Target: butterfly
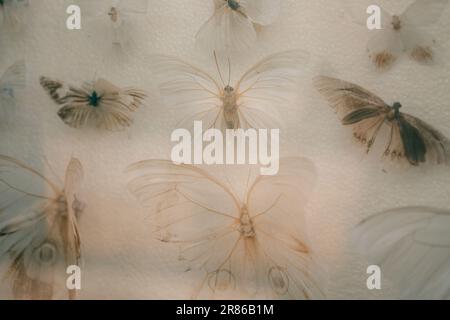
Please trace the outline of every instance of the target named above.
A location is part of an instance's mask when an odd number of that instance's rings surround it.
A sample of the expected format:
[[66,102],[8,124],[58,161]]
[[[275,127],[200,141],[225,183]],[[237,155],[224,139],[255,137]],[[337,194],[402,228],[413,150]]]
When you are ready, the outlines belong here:
[[448,0],[415,0],[402,14],[396,15],[392,15],[383,9],[381,15],[382,29],[373,31],[375,33],[369,41],[368,46],[369,57],[376,67],[380,69],[390,68],[400,55],[407,52],[411,58],[420,63],[429,63],[435,61],[435,40],[430,36],[425,34],[420,28],[432,25],[433,23],[437,22],[448,3]]
[[215,7],[215,11],[213,15],[201,28],[196,37],[198,43],[210,52],[214,50],[221,52],[243,51],[248,49],[256,42],[256,37],[255,24],[266,26],[272,24],[280,14],[280,0],[214,0]]
[[24,61],[17,61],[11,66],[6,70],[0,79],[0,107],[9,106],[14,106],[14,102],[16,91],[24,88],[26,83],[26,67]]
[[66,85],[65,83],[45,77],[40,77],[40,85],[47,91],[54,102],[62,106],[58,111],[58,115],[64,123],[74,128],[80,128],[91,122],[95,124],[97,128],[103,128],[109,130],[117,130],[122,128],[131,126],[132,122],[131,113],[137,110],[143,103],[146,96],[144,92],[134,88],[122,89],[117,87],[106,80],[101,78],[92,82],[85,82],[80,88]]
[[[51,299],[58,288],[66,290],[66,267],[73,265],[79,266],[81,257],[80,240],[77,224],[77,217],[83,210],[84,204],[78,200],[76,195],[82,182],[83,174],[83,169],[79,160],[72,158],[66,170],[64,187],[60,187],[45,176],[29,166],[11,157],[0,155],[0,260],[9,262],[9,267],[6,275],[11,281],[13,294],[16,299]],[[74,290],[68,290],[68,297],[72,299],[76,294]],[[59,281],[58,287],[54,284]]]
[[[262,176],[250,170],[248,176],[240,189],[235,188],[229,179],[197,166],[187,165],[177,165],[169,161],[159,160],[142,161],[131,166],[128,171],[132,177],[128,187],[130,191],[148,211],[156,226],[156,234],[160,241],[180,246],[180,259],[189,264],[189,269],[204,272],[204,277],[194,292],[193,299],[203,295],[216,297],[228,294],[241,294],[246,297],[266,296],[271,298],[312,299],[323,297],[323,284],[314,252],[308,243],[304,220],[304,207],[316,180],[316,171],[312,162],[303,158],[287,158],[281,160],[279,174],[275,176]],[[223,173],[223,167],[217,169]],[[240,197],[237,190],[242,191]]]
[[354,229],[354,240],[359,253],[367,257],[370,263],[378,265],[386,277],[393,281],[404,299],[450,299],[450,211],[426,207],[405,207],[382,212],[363,221]]
[[158,79],[161,94],[169,107],[175,108],[180,115],[186,114],[180,125],[191,128],[194,120],[201,120],[206,128],[229,129],[264,128],[279,127],[280,117],[279,109],[288,108],[294,101],[298,91],[297,82],[301,67],[305,65],[309,57],[307,53],[296,50],[279,53],[269,56],[256,64],[243,74],[241,78],[232,87],[231,82],[231,65],[228,61],[228,79],[226,83],[219,66],[217,55],[214,54],[218,77],[213,76],[199,68],[191,64],[174,57],[162,56],[154,56],[151,60],[152,71]]
[[4,22],[8,26],[12,27],[12,28],[17,30],[19,28],[22,18],[23,13],[23,9],[29,5],[29,0],[0,0],[0,27]]
[[316,79],[316,87],[327,99],[336,110],[340,117],[343,125],[352,127],[355,138],[367,147],[368,154],[379,133],[386,127],[389,131],[389,140],[383,155],[392,159],[405,160],[414,167],[423,163],[448,164],[450,159],[450,142],[444,135],[425,122],[408,114],[400,112],[401,104],[397,102],[390,106],[379,97],[359,86],[342,80],[321,76]]
[[127,43],[131,36],[129,26],[132,21],[135,20],[137,15],[146,15],[148,8],[148,0],[120,0],[94,1],[89,0],[82,2],[83,8],[85,8],[88,13],[88,20],[102,23],[105,25],[110,25],[110,32],[108,36],[113,44],[124,45]]

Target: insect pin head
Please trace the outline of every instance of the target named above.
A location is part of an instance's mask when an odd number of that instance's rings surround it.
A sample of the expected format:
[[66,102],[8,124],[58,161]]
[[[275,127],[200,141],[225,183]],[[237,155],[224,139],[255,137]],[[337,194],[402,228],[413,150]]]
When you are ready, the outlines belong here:
[[100,103],[101,97],[98,93],[94,90],[91,95],[88,96],[88,104],[93,107],[98,107]]

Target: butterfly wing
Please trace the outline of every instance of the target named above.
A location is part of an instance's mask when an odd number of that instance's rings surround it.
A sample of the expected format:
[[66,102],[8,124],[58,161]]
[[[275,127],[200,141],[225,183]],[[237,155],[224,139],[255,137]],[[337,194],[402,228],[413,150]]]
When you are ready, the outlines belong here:
[[404,42],[403,44],[401,33],[395,30],[391,27],[390,27],[379,30],[375,30],[372,32],[373,34],[369,40],[367,47],[370,59],[376,68],[380,70],[385,70],[391,67],[393,64],[403,52],[405,49]]
[[280,13],[281,1],[279,0],[241,0],[239,3],[243,9],[245,13],[253,22],[264,26],[272,24],[278,17]]
[[26,69],[24,61],[18,61],[8,68],[3,75],[0,80],[0,104],[5,106],[9,105],[14,104],[14,100],[16,91],[24,88],[26,83]]
[[249,18],[239,10],[231,10],[224,1],[224,4],[215,9],[215,13],[213,15],[200,29],[196,36],[196,40],[199,45],[210,53],[214,51],[229,53],[236,51],[240,52],[248,49],[256,42],[256,33],[253,24]]
[[19,299],[51,299],[54,295],[56,282],[62,283],[58,288],[65,290],[65,280],[66,260],[72,253],[69,244],[72,240],[66,230],[68,204],[62,191],[41,174],[28,166],[12,158],[0,155],[0,180],[1,188],[0,229],[0,256],[2,260],[10,263],[8,274],[11,280],[14,296]]
[[[262,291],[269,298],[310,299],[323,298],[323,285],[320,268],[316,263],[315,255],[308,242],[306,231],[304,208],[314,187],[317,177],[315,167],[312,162],[304,158],[288,158],[280,160],[280,172],[274,176],[261,176],[257,178],[249,191],[247,200],[248,208],[256,234],[253,252],[247,247],[247,251],[255,254],[246,256],[253,256],[253,268],[257,271],[252,273],[254,278],[255,287]],[[239,275],[250,268],[246,267],[236,274]]]
[[0,21],[5,23],[9,26],[16,30],[19,28],[24,15],[23,9],[29,5],[29,0],[3,0],[2,5],[0,9],[2,8],[2,17],[3,21]]
[[272,127],[276,128],[280,128],[280,110],[285,107],[287,111],[292,106],[298,93],[298,77],[309,59],[309,55],[305,52],[298,50],[292,50],[279,53],[270,56],[264,59],[249,69],[241,78],[236,85],[236,90],[238,97],[238,109],[241,125],[245,128],[268,128]]
[[403,24],[417,26],[428,26],[432,24],[436,23],[441,16],[448,4],[449,0],[435,0],[431,1],[425,0],[417,0],[411,4],[401,16],[401,20]]
[[315,84],[320,93],[325,97],[336,111],[341,119],[343,125],[347,125],[353,128],[354,137],[363,144],[366,145],[369,151],[373,144],[379,132],[382,128],[390,108],[383,100],[369,91],[355,84],[333,78],[321,76],[315,80]]
[[120,0],[118,3],[117,7],[123,12],[129,14],[143,14],[147,13],[148,9],[148,0]]
[[398,286],[403,298],[412,299],[450,299],[450,212],[424,207],[408,207],[399,209],[389,210],[373,216],[363,222],[356,227],[354,235],[355,243],[360,253],[368,258],[370,263],[380,266],[382,272]]
[[222,102],[220,98],[223,89],[217,81],[206,72],[188,63],[174,57],[162,56],[154,56],[152,59],[152,71],[157,78],[159,83],[160,92],[167,106],[177,111],[183,119],[179,125],[187,128],[191,128],[194,120],[201,120],[205,128],[215,127],[220,123],[218,120],[222,112]]

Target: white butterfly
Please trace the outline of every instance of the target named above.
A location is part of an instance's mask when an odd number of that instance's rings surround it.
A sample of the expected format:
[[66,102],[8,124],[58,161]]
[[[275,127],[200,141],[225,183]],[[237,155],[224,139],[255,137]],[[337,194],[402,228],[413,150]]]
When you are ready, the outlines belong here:
[[[79,266],[81,257],[80,240],[77,224],[77,216],[82,210],[84,205],[75,198],[83,177],[83,169],[79,160],[72,158],[66,170],[65,183],[62,189],[42,174],[25,164],[15,159],[0,155],[0,258],[2,262],[7,261],[9,266],[6,276],[11,280],[13,293],[16,299],[51,299],[56,291],[66,291],[66,268],[71,265]],[[75,298],[74,290],[68,290],[69,298]]]
[[123,89],[117,87],[102,78],[92,82],[86,82],[79,88],[67,85],[61,81],[49,79],[45,77],[41,77],[40,82],[43,88],[46,89],[53,101],[62,107],[59,109],[58,114],[62,121],[73,128],[80,128],[92,122],[96,127],[111,130],[116,130],[131,126],[132,122],[131,113],[135,111],[142,106],[145,96],[144,92],[133,88]]
[[[319,279],[319,269],[315,262],[315,255],[308,242],[305,230],[304,207],[316,179],[315,167],[309,160],[302,158],[282,159],[279,174],[275,176],[258,176],[253,172],[246,177],[239,190],[243,196],[239,197],[237,192],[228,178],[221,178],[210,170],[206,171],[199,167],[187,165],[176,165],[169,161],[157,160],[143,161],[130,166],[129,171],[134,176],[129,185],[129,189],[147,209],[157,226],[158,238],[163,242],[180,246],[181,252],[180,258],[188,264],[190,270],[204,272],[204,277],[192,297],[232,295],[241,294],[246,297],[259,297],[301,299],[313,299],[322,297],[323,284]],[[216,168],[223,174],[223,167]]]
[[369,41],[368,46],[369,57],[378,69],[384,69],[392,66],[399,56],[406,52],[410,55],[411,58],[421,63],[429,63],[435,61],[434,39],[430,36],[426,34],[419,28],[429,26],[438,21],[438,20],[448,3],[448,0],[416,0],[401,14],[391,14],[382,9],[382,14],[381,18],[382,24],[382,29],[371,31],[374,34]]
[[29,0],[0,0],[0,27],[4,22],[8,26],[14,29],[18,29],[22,20],[23,13],[23,9],[29,5]]
[[16,91],[24,88],[26,83],[26,69],[24,61],[18,61],[15,63],[6,70],[0,79],[0,105],[2,108],[5,107],[14,106],[15,100]]
[[213,0],[215,4],[215,11],[213,15],[201,28],[197,35],[197,42],[210,52],[215,51],[228,53],[234,51],[243,51],[250,48],[256,42],[256,37],[255,24],[266,26],[272,24],[278,16],[280,11],[280,0]]
[[86,8],[91,21],[96,21],[106,25],[110,25],[110,33],[108,36],[113,44],[123,45],[127,44],[131,37],[129,26],[138,15],[142,16],[146,14],[148,9],[148,0],[119,0],[97,1],[90,0],[82,2],[82,8]]
[[425,207],[408,207],[399,209],[389,210],[373,216],[359,224],[355,231],[355,242],[360,253],[368,257],[369,263],[380,266],[382,271],[399,289],[403,298],[412,299],[450,299],[450,211],[441,210]]
[[308,59],[308,53],[294,50],[274,54],[262,60],[248,70],[235,84],[231,87],[231,67],[229,63],[228,81],[225,82],[216,57],[217,77],[211,75],[197,67],[174,57],[160,56],[151,57],[152,70],[158,79],[162,96],[169,107],[176,108],[177,112],[185,117],[180,125],[191,128],[194,120],[203,120],[204,127],[221,129],[256,128],[264,128],[279,127],[279,111],[291,107],[298,93],[297,81],[301,69],[306,63]]

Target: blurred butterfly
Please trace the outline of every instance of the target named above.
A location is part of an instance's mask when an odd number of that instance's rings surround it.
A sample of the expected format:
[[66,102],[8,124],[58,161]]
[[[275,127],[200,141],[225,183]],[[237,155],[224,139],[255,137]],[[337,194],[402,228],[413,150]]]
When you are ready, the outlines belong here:
[[[83,169],[79,160],[72,158],[66,170],[65,182],[62,188],[56,185],[45,176],[27,165],[17,160],[0,154],[0,260],[7,261],[9,266],[7,276],[11,281],[13,293],[16,299],[51,299],[59,289],[66,290],[66,270],[68,266],[73,265],[79,266],[81,257],[80,240],[77,224],[77,215],[82,211],[84,206],[76,197],[79,188],[83,177]],[[68,298],[75,298],[75,290],[68,290]]]
[[69,86],[62,82],[45,77],[41,77],[40,82],[43,88],[47,90],[54,102],[62,106],[58,111],[58,115],[64,123],[74,128],[80,128],[92,122],[96,127],[111,130],[116,130],[131,126],[132,122],[131,113],[137,110],[143,103],[146,96],[144,92],[134,88],[122,89],[115,86],[106,80],[101,79],[91,82],[85,82],[80,88]]
[[131,166],[128,170],[133,176],[128,188],[146,208],[157,226],[157,237],[163,242],[181,246],[180,259],[189,264],[189,270],[204,272],[205,276],[194,293],[193,297],[233,295],[239,293],[247,297],[265,296],[270,298],[311,299],[323,297],[322,288],[323,284],[319,278],[318,266],[315,262],[315,255],[307,241],[304,219],[304,207],[316,179],[315,167],[309,160],[301,158],[289,158],[281,161],[280,170],[278,176],[259,176],[251,172],[240,190],[243,197],[239,196],[229,179],[222,178],[199,167],[187,165],[176,165],[169,161],[158,160],[142,161]]
[[397,102],[391,106],[372,93],[357,85],[337,79],[322,76],[316,79],[316,87],[328,100],[340,116],[342,124],[353,128],[355,138],[367,147],[367,153],[371,149],[380,131],[384,128],[389,128],[389,140],[383,155],[392,159],[406,160],[414,167],[426,162],[438,164],[449,164],[450,156],[450,142],[444,135],[423,121],[410,115],[400,112],[401,104]]
[[18,61],[15,63],[6,70],[0,79],[0,105],[2,108],[5,107],[14,106],[14,102],[16,91],[24,88],[26,83],[26,69],[24,61]]
[[81,1],[82,7],[86,9],[89,20],[101,23],[105,25],[110,25],[110,32],[109,36],[113,44],[123,45],[127,43],[131,36],[130,33],[129,24],[136,19],[136,15],[146,15],[148,8],[148,0],[119,0],[97,1],[87,0],[89,1]]
[[199,44],[208,50],[208,52],[216,51],[229,53],[233,51],[243,51],[248,49],[256,42],[256,37],[255,24],[265,26],[272,24],[280,14],[280,0],[213,0],[215,5],[215,11],[213,15],[201,28],[196,37]]
[[370,58],[377,68],[382,69],[390,67],[399,56],[404,52],[408,52],[411,58],[421,63],[431,63],[435,58],[435,53],[433,48],[435,44],[434,39],[419,29],[433,24],[438,20],[448,3],[448,0],[415,0],[401,15],[392,15],[383,9],[381,18],[382,24],[382,29],[372,31],[375,33],[368,43],[368,49]]
[[359,252],[368,258],[370,263],[378,265],[382,271],[399,289],[403,299],[450,299],[450,211],[441,210],[427,207],[407,207],[382,212],[369,218],[358,225],[354,233],[354,240]]
[[9,27],[17,30],[20,26],[23,17],[23,9],[29,5],[29,0],[0,0],[0,27],[4,23]]
[[279,127],[279,114],[278,109],[287,108],[293,103],[298,91],[297,82],[301,67],[305,65],[309,58],[307,53],[293,50],[274,54],[262,60],[248,70],[235,84],[231,87],[231,65],[229,61],[228,74],[228,79],[225,83],[216,55],[215,59],[218,77],[213,76],[193,65],[173,57],[157,56],[151,58],[152,70],[158,79],[162,96],[169,107],[176,108],[177,112],[188,114],[180,125],[191,128],[194,120],[203,120],[203,125],[208,128],[227,129],[266,128]]

